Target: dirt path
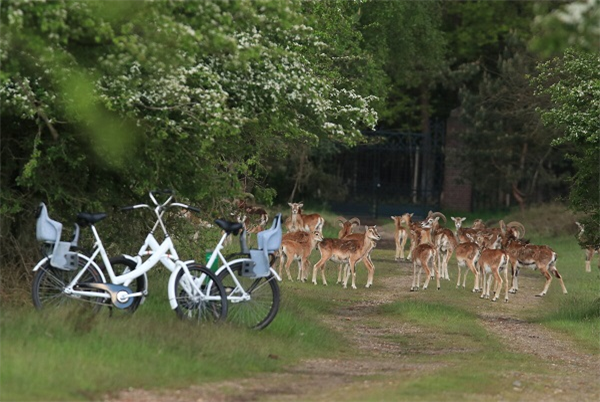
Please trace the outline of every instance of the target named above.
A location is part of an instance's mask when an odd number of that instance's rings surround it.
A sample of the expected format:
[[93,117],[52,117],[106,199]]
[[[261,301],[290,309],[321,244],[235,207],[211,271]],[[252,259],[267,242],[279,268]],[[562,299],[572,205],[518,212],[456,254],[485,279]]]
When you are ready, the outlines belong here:
[[[341,335],[344,340],[355,347],[355,354],[334,359],[311,359],[278,373],[262,375],[258,378],[249,378],[159,392],[132,389],[120,392],[115,398],[107,398],[105,402],[222,401],[322,401],[343,400],[345,395],[351,395],[352,390],[376,387],[383,383],[392,384],[401,376],[417,376],[440,369],[444,364],[430,358],[428,362],[414,363],[398,343],[389,340],[397,336],[418,335],[423,329],[405,323],[389,322],[380,315],[375,316],[377,306],[397,300],[410,288],[411,275],[403,275],[378,284],[370,290],[370,301],[340,309],[336,315],[324,317],[324,322]],[[485,311],[480,314],[480,321],[489,333],[499,338],[511,351],[541,359],[556,367],[561,374],[547,373],[519,374],[517,379],[512,382],[511,400],[556,402],[583,401],[596,402],[600,400],[600,363],[598,357],[578,352],[570,340],[539,325],[526,322],[519,318],[519,303],[509,303],[507,308],[497,312]],[[378,325],[374,326],[367,323],[372,318],[377,318]],[[532,303],[539,303],[541,299],[532,298]],[[483,400],[490,400],[490,396],[483,396]],[[409,267],[407,262],[404,268],[408,271]]]

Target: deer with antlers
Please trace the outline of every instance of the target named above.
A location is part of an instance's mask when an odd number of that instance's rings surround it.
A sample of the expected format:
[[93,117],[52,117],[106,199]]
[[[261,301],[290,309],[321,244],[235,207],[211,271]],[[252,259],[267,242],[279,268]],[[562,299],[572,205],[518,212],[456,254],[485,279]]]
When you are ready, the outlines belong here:
[[[345,275],[343,286],[346,289],[348,279],[351,274],[352,278],[352,288],[356,290],[355,279],[356,275],[355,268],[357,263],[366,257],[375,246],[376,242],[381,239],[376,226],[366,226],[361,239],[351,238],[335,239],[327,238],[318,244],[318,248],[321,254],[321,258],[314,266],[312,280],[313,284],[317,284],[316,276],[318,270],[321,270],[323,284],[327,286],[324,270],[326,262],[330,260],[340,263],[347,263],[349,267],[348,274]],[[368,272],[367,288],[373,284],[374,266],[365,262]]]

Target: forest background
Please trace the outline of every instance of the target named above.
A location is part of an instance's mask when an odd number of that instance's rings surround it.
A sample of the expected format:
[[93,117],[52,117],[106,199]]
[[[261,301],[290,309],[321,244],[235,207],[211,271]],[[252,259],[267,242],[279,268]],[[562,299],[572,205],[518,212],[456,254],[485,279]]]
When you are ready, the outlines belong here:
[[[34,234],[35,209],[41,200],[49,204],[52,218],[67,223],[81,210],[113,212],[113,208],[146,201],[148,189],[175,188],[181,200],[201,208],[206,221],[230,212],[232,199],[251,199],[253,203],[270,207],[300,200],[325,208],[339,185],[333,172],[324,171],[323,162],[338,152],[366,141],[363,130],[380,129],[426,131],[432,118],[446,119],[452,110],[459,109],[466,128],[462,135],[463,179],[480,192],[488,191],[486,177],[500,177],[511,204],[555,201],[559,195],[591,228],[600,228],[600,3],[596,0],[569,2],[468,1],[349,1],[208,0],[184,2],[172,1],[1,1],[0,6],[0,95],[1,99],[0,222],[0,258],[2,289],[11,280],[21,281],[38,257]],[[102,238],[118,247],[141,227],[139,215],[123,213],[102,228]],[[194,228],[181,227],[182,240]]]

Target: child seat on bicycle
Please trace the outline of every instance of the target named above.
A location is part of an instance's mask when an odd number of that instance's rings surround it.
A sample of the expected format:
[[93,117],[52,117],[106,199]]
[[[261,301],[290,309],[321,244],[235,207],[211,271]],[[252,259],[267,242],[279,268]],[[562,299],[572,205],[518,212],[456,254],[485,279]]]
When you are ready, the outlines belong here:
[[68,270],[73,270],[77,268],[77,254],[70,251],[72,247],[77,247],[79,232],[79,228],[76,223],[72,242],[65,242],[61,241],[61,237],[63,225],[60,222],[53,220],[49,217],[46,205],[42,202],[39,206],[36,215],[37,219],[36,224],[36,239],[44,244],[44,253],[50,257],[51,265],[57,268]]
[[280,249],[282,237],[281,217],[281,212],[275,216],[271,228],[258,233],[257,236],[258,249],[251,249],[250,254],[251,258],[254,263],[254,266],[250,272],[246,272],[245,276],[256,277],[265,277],[269,275],[270,271],[270,262],[269,255]]

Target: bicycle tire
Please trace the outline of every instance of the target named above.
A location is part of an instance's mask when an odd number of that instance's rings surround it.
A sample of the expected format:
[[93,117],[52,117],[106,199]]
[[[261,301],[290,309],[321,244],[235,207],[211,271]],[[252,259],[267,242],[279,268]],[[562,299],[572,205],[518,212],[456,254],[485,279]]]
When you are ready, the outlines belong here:
[[[242,262],[231,265],[232,271],[241,285],[250,295],[250,300],[233,303],[228,299],[229,306],[228,315],[228,321],[254,329],[261,330],[267,327],[275,318],[278,312],[280,303],[280,289],[276,278],[271,272],[268,277],[258,278],[251,278],[242,276]],[[228,298],[233,295],[240,294],[236,290],[236,284],[231,275],[229,270],[225,269],[219,273],[218,277],[228,294]]]
[[225,321],[228,311],[228,305],[225,290],[215,274],[207,268],[197,264],[193,263],[187,265],[190,273],[196,281],[202,281],[200,287],[208,292],[212,296],[216,296],[218,300],[195,300],[185,289],[185,271],[180,269],[176,277],[174,285],[174,293],[176,296],[176,306],[175,311],[179,318],[186,320],[194,320],[200,322],[221,322]]
[[[136,262],[122,255],[108,259],[112,267],[115,275],[121,275],[127,272],[133,271],[137,266]],[[138,292],[147,290],[147,282],[143,274],[133,280],[127,287],[133,292]],[[143,297],[135,297],[131,305],[121,311],[129,313],[135,312],[142,302]],[[114,311],[118,311],[122,309],[115,308],[109,300],[109,307],[111,310],[111,316]],[[107,274],[107,270],[103,263],[99,264],[99,268]]]
[[[66,270],[54,267],[50,263],[50,259],[36,271],[32,284],[32,300],[35,307],[39,310],[55,307],[64,307],[75,304],[84,305],[88,302],[94,312],[98,312],[104,304],[95,300],[98,298],[91,298],[78,296],[68,295],[63,292],[65,287],[80,271],[79,269],[71,270]],[[103,283],[102,277],[94,265],[90,265],[87,270],[80,279],[79,282],[84,283],[88,282]],[[78,267],[83,268],[88,260],[78,257]]]

